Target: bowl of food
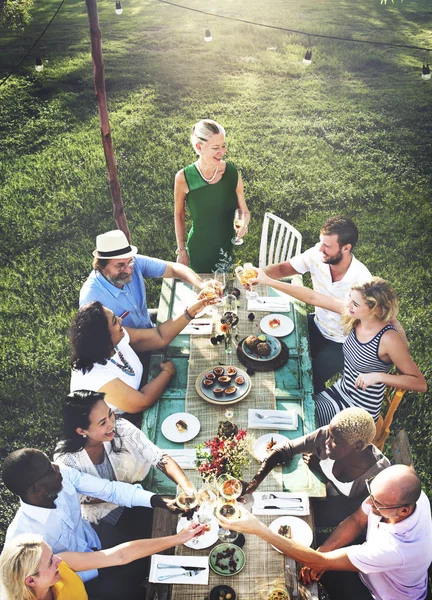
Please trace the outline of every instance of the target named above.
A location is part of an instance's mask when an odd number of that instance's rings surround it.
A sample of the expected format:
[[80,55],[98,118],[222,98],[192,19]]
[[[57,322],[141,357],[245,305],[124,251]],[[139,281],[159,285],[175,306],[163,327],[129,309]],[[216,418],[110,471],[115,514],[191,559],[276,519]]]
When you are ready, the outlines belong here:
[[236,600],[236,592],[230,586],[224,585],[216,585],[210,592],[210,600]]

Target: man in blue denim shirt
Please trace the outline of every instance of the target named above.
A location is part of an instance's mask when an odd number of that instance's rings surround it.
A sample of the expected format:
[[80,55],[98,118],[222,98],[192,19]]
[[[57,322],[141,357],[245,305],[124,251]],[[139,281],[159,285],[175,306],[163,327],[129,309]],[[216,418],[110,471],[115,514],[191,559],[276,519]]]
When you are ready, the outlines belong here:
[[[44,453],[35,449],[25,448],[11,453],[5,460],[2,475],[5,486],[11,491],[19,495],[21,500],[21,505],[7,531],[6,537],[7,541],[23,533],[37,533],[43,536],[44,540],[51,546],[53,553],[65,551],[90,552],[101,549],[104,545],[90,523],[82,519],[78,493],[83,494],[123,506],[163,507],[176,512],[174,503],[150,492],[146,491],[138,484],[133,485],[121,482],[113,482],[95,477],[64,466],[60,467],[50,461]],[[85,583],[99,576],[97,569],[78,573]],[[121,574],[120,568],[114,567],[118,572],[118,578]]]
[[123,324],[128,327],[139,328],[151,328],[152,324],[146,304],[146,290],[144,277],[159,278],[176,278],[191,284],[199,289],[203,288],[203,281],[197,274],[188,267],[179,263],[167,262],[159,259],[137,254],[137,248],[129,244],[124,233],[118,229],[97,236],[96,244],[97,248],[93,253],[94,259],[93,264],[94,268],[81,289],[79,301],[80,307],[92,301],[98,300],[105,306],[111,309],[115,315],[120,316],[126,311],[130,312],[123,320]]

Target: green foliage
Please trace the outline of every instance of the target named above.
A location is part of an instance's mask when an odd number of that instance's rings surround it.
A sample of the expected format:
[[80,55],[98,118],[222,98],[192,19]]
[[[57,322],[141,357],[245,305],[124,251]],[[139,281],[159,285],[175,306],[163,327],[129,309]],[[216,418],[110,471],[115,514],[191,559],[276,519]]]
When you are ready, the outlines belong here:
[[[262,220],[267,209],[291,222],[302,232],[304,249],[316,242],[320,225],[331,214],[344,213],[355,219],[361,233],[356,255],[375,274],[389,279],[401,297],[401,320],[410,341],[411,354],[430,382],[432,361],[431,258],[431,84],[420,79],[421,58],[414,52],[314,39],[313,62],[308,68],[301,63],[307,42],[304,37],[208,18],[214,41],[209,45],[202,41],[207,18],[156,2],[130,0],[121,17],[114,14],[114,5],[99,3],[110,119],[125,207],[133,240],[141,252],[175,261],[172,193],[175,172],[195,159],[188,139],[191,125],[207,115],[222,122],[228,133],[228,158],[240,169],[252,218],[244,244],[235,250],[234,262],[257,261]],[[31,61],[0,88],[0,175],[1,303],[0,342],[2,424],[0,428],[0,457],[23,445],[39,447],[51,454],[61,425],[60,405],[69,387],[68,325],[77,306],[79,290],[89,271],[96,235],[114,227],[93,86],[88,26],[84,3],[73,0],[64,6],[38,48],[46,68],[37,74]],[[241,0],[218,5],[217,10],[230,15],[317,33],[432,46],[429,0],[384,6],[375,3],[320,0],[316,2],[274,0],[265,15],[259,0]],[[430,394],[406,394],[395,422],[407,429],[425,490],[432,496],[431,453],[432,410]],[[56,0],[49,0],[32,8],[32,21],[22,35],[0,29],[0,36],[7,44],[1,63],[7,73],[27,51],[57,7]],[[5,530],[17,505],[16,499],[1,489],[0,530]],[[161,282],[147,281],[149,304],[156,305]],[[197,0],[190,0],[190,7],[203,8]]]
[[30,18],[30,10],[34,0],[0,0],[0,27],[4,27],[12,30],[23,29],[25,25],[28,25]]

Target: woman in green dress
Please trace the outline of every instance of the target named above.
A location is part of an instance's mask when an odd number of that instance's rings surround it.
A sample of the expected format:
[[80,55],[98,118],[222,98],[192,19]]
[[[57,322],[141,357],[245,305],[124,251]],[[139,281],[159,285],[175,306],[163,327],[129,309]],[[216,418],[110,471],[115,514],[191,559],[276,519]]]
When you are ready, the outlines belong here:
[[[200,120],[192,129],[191,143],[199,159],[178,172],[175,178],[174,194],[175,204],[175,228],[177,243],[177,262],[187,265],[197,273],[210,273],[216,269],[223,256],[221,250],[230,257],[232,253],[233,223],[236,209],[240,210],[243,226],[237,231],[236,238],[241,238],[247,233],[250,216],[244,197],[243,185],[241,177],[234,165],[225,162],[223,158],[226,152],[225,129],[214,120]],[[192,227],[185,243],[185,201],[189,206],[192,222]]]

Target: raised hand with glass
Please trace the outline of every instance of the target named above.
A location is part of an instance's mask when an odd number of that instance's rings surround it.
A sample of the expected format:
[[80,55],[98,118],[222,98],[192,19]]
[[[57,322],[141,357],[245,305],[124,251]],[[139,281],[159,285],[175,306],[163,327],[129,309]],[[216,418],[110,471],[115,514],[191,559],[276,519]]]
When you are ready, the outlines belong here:
[[[221,497],[216,508],[216,516],[222,516],[229,520],[239,519],[240,515],[240,508],[237,502],[237,498],[241,495],[242,489],[242,483],[237,479],[231,475],[227,474],[222,474],[217,480],[219,492]],[[232,542],[237,539],[238,533],[234,531],[219,527],[218,537],[223,541],[228,542]]]
[[244,227],[245,223],[245,212],[240,209],[235,209],[234,220],[233,224],[236,235],[231,241],[235,245],[243,245],[243,239],[238,237],[240,230]]
[[[250,263],[245,263],[243,267],[239,266],[235,269],[236,275],[241,285],[246,286],[250,286],[249,281],[256,278],[258,274],[257,269]],[[246,292],[247,299],[253,299],[259,296],[256,291],[248,289]]]

